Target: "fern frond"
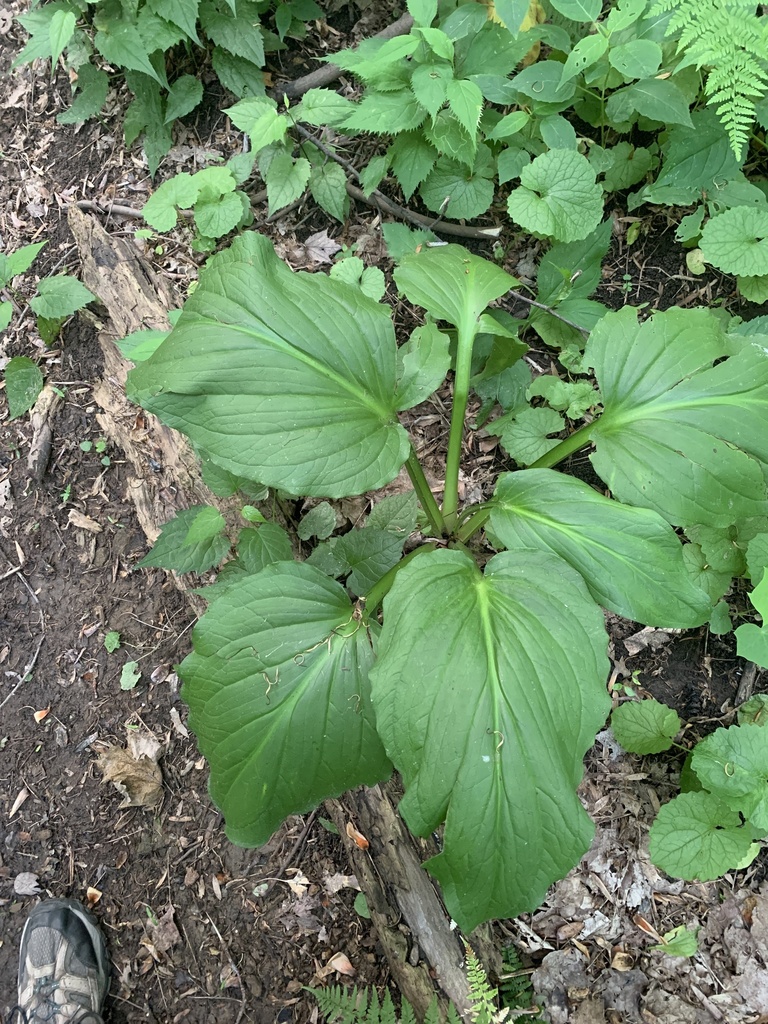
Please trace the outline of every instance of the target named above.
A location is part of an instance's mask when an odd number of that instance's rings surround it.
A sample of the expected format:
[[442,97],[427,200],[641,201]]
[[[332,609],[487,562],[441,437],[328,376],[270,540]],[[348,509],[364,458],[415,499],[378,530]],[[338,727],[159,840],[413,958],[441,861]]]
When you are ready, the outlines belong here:
[[329,1024],[366,1024],[369,995],[367,989],[358,990],[355,986],[351,991],[338,985],[320,989],[310,987],[306,988],[315,997],[320,1011]]
[[755,115],[755,106],[768,92],[768,27],[755,15],[756,5],[752,0],[657,0],[652,9],[651,14],[673,12],[666,30],[667,35],[679,34],[677,45],[678,53],[684,54],[683,64],[693,64],[700,69],[707,69],[706,91],[709,103],[715,108],[728,135],[731,147],[738,157],[747,142]]
[[465,942],[469,988],[469,1014],[474,1024],[494,1024],[494,1020],[497,1013],[497,990],[490,986],[487,975],[482,965],[471,947]]

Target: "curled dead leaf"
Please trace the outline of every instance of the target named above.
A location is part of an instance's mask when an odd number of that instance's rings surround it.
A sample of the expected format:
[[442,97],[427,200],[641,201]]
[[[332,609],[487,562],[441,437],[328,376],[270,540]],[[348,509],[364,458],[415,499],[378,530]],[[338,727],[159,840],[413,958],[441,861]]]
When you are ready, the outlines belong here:
[[346,826],[346,833],[349,838],[351,838],[360,849],[365,850],[369,848],[369,843],[366,837],[356,829],[354,825],[349,821]]
[[111,781],[123,798],[120,808],[133,806],[156,807],[162,800],[162,775],[158,762],[162,752],[162,743],[147,729],[128,729],[127,749],[108,744],[98,752],[97,766],[101,771],[105,781]]
[[46,718],[50,712],[50,707],[40,710],[34,712],[34,719],[38,724]]
[[338,973],[346,976],[353,977],[357,974],[356,970],[344,952],[338,952],[331,957],[327,965]]
[[19,895],[32,896],[40,893],[40,888],[38,884],[38,875],[31,872],[21,872],[15,876],[13,888],[14,892]]

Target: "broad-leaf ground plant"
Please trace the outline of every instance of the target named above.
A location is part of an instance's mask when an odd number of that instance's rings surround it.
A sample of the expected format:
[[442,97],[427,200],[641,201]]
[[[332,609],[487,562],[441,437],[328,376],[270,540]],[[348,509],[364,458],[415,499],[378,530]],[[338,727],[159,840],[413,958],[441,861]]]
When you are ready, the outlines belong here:
[[[697,743],[686,759],[680,777],[681,793],[662,807],[650,830],[650,851],[653,862],[668,874],[689,880],[713,880],[732,870],[748,866],[760,851],[759,841],[768,835],[768,707],[768,694],[757,694],[738,708],[738,724],[718,729]],[[677,745],[674,741],[681,727],[680,719],[674,710],[654,700],[623,703],[613,712],[611,724],[617,739],[630,752],[641,754],[659,753]]]
[[[129,396],[190,438],[202,455],[208,481],[232,493],[243,480],[296,496],[326,499],[301,522],[303,536],[321,539],[308,561],[294,561],[288,534],[249,505],[235,555],[207,593],[211,605],[194,630],[194,649],[180,667],[191,725],[210,764],[212,794],[235,844],[262,845],[289,813],[306,811],[326,797],[400,773],[406,791],[399,809],[414,834],[428,835],[442,828],[442,849],[425,866],[441,884],[450,913],[463,929],[533,908],[588,849],[594,829],[577,795],[584,755],[609,713],[607,639],[603,609],[652,626],[691,628],[707,622],[748,552],[768,535],[768,337],[704,309],[673,309],[642,319],[632,307],[604,315],[593,329],[581,360],[592,376],[531,378],[512,318],[495,304],[517,283],[505,270],[454,245],[424,246],[401,257],[393,278],[402,297],[424,311],[424,321],[398,348],[390,308],[368,295],[354,278],[291,272],[259,234],[245,233],[209,261],[171,334],[129,374]],[[464,508],[458,486],[469,391],[490,382],[508,410],[498,431],[514,458],[486,501]],[[433,496],[401,416],[439,388],[453,367],[453,401],[441,504]],[[186,511],[164,533],[165,555],[146,563],[207,569],[229,549],[222,516],[206,507]],[[362,526],[335,538],[332,500],[374,491],[393,481],[405,466],[414,490],[375,503]],[[588,450],[601,490],[554,468],[580,450]]]

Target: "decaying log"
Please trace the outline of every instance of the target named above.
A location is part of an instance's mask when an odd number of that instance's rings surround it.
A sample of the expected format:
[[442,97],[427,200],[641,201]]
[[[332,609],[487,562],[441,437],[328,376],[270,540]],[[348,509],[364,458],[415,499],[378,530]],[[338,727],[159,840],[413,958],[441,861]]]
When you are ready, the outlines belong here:
[[[168,329],[167,310],[177,304],[128,240],[110,237],[97,220],[72,206],[69,210],[69,223],[79,248],[85,284],[105,306],[111,324],[98,336],[106,364],[103,379],[94,385],[94,398],[102,410],[97,419],[106,436],[123,451],[133,470],[127,493],[136,507],[139,523],[150,542],[157,538],[161,525],[181,509],[203,502],[227,511],[230,503],[214,496],[202,482],[198,461],[186,439],[149,414],[138,409],[126,399],[124,386],[129,366],[115,345],[115,339],[139,329]],[[421,1016],[434,995],[452,999],[462,1013],[467,1009],[467,981],[461,966],[465,951],[428,876],[420,866],[425,853],[407,831],[395,808],[390,787],[377,787],[348,794],[328,805],[346,843],[345,823],[351,820],[370,842],[365,852],[350,842],[347,849],[371,911],[371,918],[393,974],[402,992]],[[198,615],[204,608],[204,601],[184,588],[184,580],[176,580]],[[483,948],[482,937],[475,932],[471,943],[482,959],[489,957],[490,944]]]
[[[401,992],[414,1007],[418,1017],[423,1017],[435,993],[435,985],[451,999],[464,1017],[469,1006],[467,977],[462,965],[465,954],[457,930],[451,930],[446,912],[434,886],[421,864],[426,854],[408,832],[396,810],[392,784],[349,792],[339,800],[325,801],[329,813],[343,839],[356,876],[365,894],[372,921],[387,950],[391,972]],[[349,822],[369,844],[364,850],[347,831]]]

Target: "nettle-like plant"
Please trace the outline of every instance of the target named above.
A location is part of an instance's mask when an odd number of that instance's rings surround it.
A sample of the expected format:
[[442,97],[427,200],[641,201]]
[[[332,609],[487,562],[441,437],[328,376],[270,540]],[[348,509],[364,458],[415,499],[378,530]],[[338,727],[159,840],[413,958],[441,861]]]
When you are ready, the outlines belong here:
[[[582,361],[595,375],[590,399],[573,390],[575,409],[566,408],[564,391],[586,381],[539,377],[532,385],[512,319],[491,306],[517,284],[505,271],[455,245],[427,247],[402,257],[393,277],[402,296],[427,312],[425,322],[398,348],[390,310],[349,279],[288,270],[264,237],[247,232],[209,262],[170,336],[128,376],[129,395],[199,447],[210,483],[232,492],[243,479],[293,495],[334,500],[382,489],[406,467],[414,492],[375,501],[363,526],[335,538],[331,502],[318,504],[300,525],[304,537],[325,537],[308,561],[294,561],[289,535],[249,505],[236,554],[208,592],[212,603],[193,633],[194,650],[180,666],[193,729],[211,766],[211,796],[224,813],[228,836],[239,845],[262,845],[290,812],[304,812],[327,797],[400,771],[406,792],[399,809],[414,833],[427,836],[442,826],[442,851],[427,863],[460,927],[533,908],[586,851],[594,829],[577,796],[583,757],[609,713],[607,638],[602,608],[652,626],[687,628],[707,623],[716,602],[706,552],[719,539],[733,546],[768,530],[768,339],[703,310],[673,309],[640,322],[635,308],[604,315],[590,335]],[[529,436],[516,460],[530,467],[500,474],[490,499],[466,508],[459,502],[459,473],[471,380],[485,381],[505,368],[517,370],[519,440]],[[399,415],[431,397],[453,366],[453,400],[442,501],[438,506]],[[222,517],[213,507],[188,511],[169,548],[212,565],[230,548]],[[574,453],[592,447],[592,466],[612,496],[552,468]]]
[[[231,88],[241,99],[226,110],[234,125],[249,137],[251,155],[232,173],[237,183],[245,182],[255,163],[266,186],[270,215],[289,205],[308,189],[320,208],[343,222],[349,213],[348,183],[351,176],[368,196],[390,177],[409,201],[416,194],[427,209],[448,219],[474,219],[504,202],[511,219],[525,231],[563,243],[582,241],[600,225],[606,196],[625,191],[630,212],[648,203],[697,207],[683,218],[676,237],[694,252],[690,268],[703,270],[705,261],[737,277],[742,294],[754,302],[768,299],[768,186],[759,171],[763,142],[755,139],[755,161],[749,148],[755,124],[768,125],[766,21],[745,3],[710,0],[696,12],[687,0],[623,0],[607,5],[598,0],[549,0],[545,5],[508,0],[494,4],[408,0],[415,23],[408,34],[387,40],[374,39],[327,57],[359,79],[363,92],[357,103],[329,88],[314,88],[292,105],[259,89]],[[344,155],[347,137],[373,134],[381,143],[365,166],[354,166]],[[169,184],[161,202],[198,209],[186,182]],[[147,220],[160,231],[172,220],[148,208]],[[218,228],[231,224],[236,213],[232,192],[225,197],[230,216],[219,218]],[[310,129],[326,129],[321,140]],[[641,228],[633,224],[630,241]]]
[[[57,117],[59,123],[74,124],[94,117],[104,108],[115,70],[122,72],[134,98],[127,110],[124,127],[126,146],[143,135],[144,149],[152,176],[171,146],[173,122],[193,111],[203,99],[203,85],[195,73],[184,73],[185,66],[196,72],[208,49],[211,63],[222,85],[238,97],[263,94],[265,53],[281,48],[286,34],[302,35],[306,20],[323,16],[314,0],[106,0],[97,3],[86,0],[54,0],[33,8],[17,19],[31,36],[14,65],[29,63],[37,59],[50,59],[54,67],[62,58],[72,81],[73,103]],[[260,23],[268,14],[274,14],[275,33]]]

